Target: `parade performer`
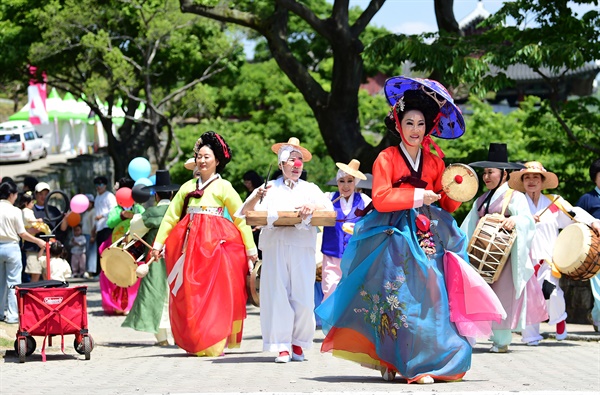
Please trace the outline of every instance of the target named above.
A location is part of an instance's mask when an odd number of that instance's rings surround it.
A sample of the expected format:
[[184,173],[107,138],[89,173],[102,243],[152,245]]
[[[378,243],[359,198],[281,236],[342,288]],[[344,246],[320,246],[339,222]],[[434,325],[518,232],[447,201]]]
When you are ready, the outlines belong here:
[[[459,138],[466,129],[461,112],[443,86],[434,80],[412,79],[400,76],[387,79],[385,87],[386,96],[392,107],[385,121],[388,130],[401,139],[401,143],[383,150],[374,162],[372,196],[374,209],[355,225],[354,232],[342,257],[342,279],[333,293],[316,310],[328,331],[321,348],[322,352],[330,351],[336,356],[358,362],[365,366],[380,370],[384,381],[393,380],[397,373],[409,383],[429,384],[435,381],[460,380],[470,367],[472,349],[468,338],[474,337],[480,332],[491,333],[489,319],[500,320],[503,315],[498,301],[481,278],[467,263],[467,240],[450,214],[460,206],[460,202],[451,200],[443,190],[441,180],[445,167],[440,149],[431,139],[431,135],[444,138]],[[476,307],[481,323],[475,322],[470,306]],[[430,144],[434,144],[439,156],[429,151]]]
[[[168,308],[169,295],[166,268],[164,258],[149,264],[147,275],[142,278],[135,301],[129,313],[122,326],[131,328],[138,331],[153,333],[157,340],[156,345],[164,346],[169,345],[169,338],[170,326]],[[169,170],[156,170],[156,185],[144,187],[143,190],[154,191],[156,206],[149,207],[143,214],[137,214],[133,216],[130,226],[130,234],[142,237],[148,244],[152,245],[174,193],[179,190],[180,186],[176,184],[171,184]]]
[[[135,300],[140,283],[139,279],[132,285],[128,287],[120,287],[110,281],[102,270],[99,277],[103,309],[106,314],[127,315],[131,309]],[[112,234],[103,244],[99,246],[99,252],[101,255],[103,250],[126,235],[129,229],[131,218],[136,214],[140,214],[144,212],[144,207],[137,203],[127,207],[120,206],[117,198],[117,205],[112,208],[107,217],[106,224],[112,230]],[[134,182],[130,177],[122,177],[115,185],[116,193],[121,188],[133,188]]]
[[498,143],[490,143],[487,161],[473,162],[471,166],[484,168],[482,179],[488,191],[477,199],[460,227],[470,239],[476,229],[480,219],[487,214],[500,213],[506,217],[501,226],[508,231],[515,229],[517,235],[510,253],[498,279],[491,286],[501,302],[508,316],[501,323],[494,323],[491,352],[496,353],[506,353],[512,338],[512,331],[522,331],[526,325],[542,322],[547,318],[543,296],[533,276],[534,268],[528,255],[535,230],[535,225],[524,194],[509,188],[507,169],[522,169],[522,165],[508,162],[508,157],[506,144]]
[[[262,228],[259,241],[262,257],[260,300],[260,310],[263,350],[279,353],[274,362],[304,361],[304,350],[312,346],[315,329],[314,306],[314,289],[316,261],[315,257],[317,230],[311,223],[312,214],[317,210],[333,211],[333,204],[315,184],[300,179],[304,164],[312,158],[311,152],[300,145],[298,138],[292,137],[285,143],[277,143],[272,146],[272,151],[277,154],[279,167],[282,172],[282,176],[254,190],[246,200],[238,214],[245,216],[251,210],[268,212],[267,225]],[[303,222],[293,226],[272,226],[278,217],[277,212],[298,210]]]
[[[342,255],[348,244],[354,225],[362,217],[356,214],[356,210],[364,210],[371,202],[371,198],[364,194],[356,192],[357,180],[367,180],[366,176],[359,170],[360,162],[354,158],[347,164],[339,162],[335,164],[339,169],[336,175],[336,181],[339,191],[327,194],[331,201],[337,214],[336,225],[323,228],[323,239],[321,251],[323,253],[322,276],[321,282],[323,293],[325,299],[334,291],[342,275],[340,264]],[[345,232],[343,227],[347,228]]]
[[[600,159],[596,159],[591,165],[589,169],[589,173],[591,180],[595,185],[595,188],[581,196],[576,205],[585,210],[595,218],[600,219]],[[589,318],[596,332],[600,331],[600,274],[598,274],[590,279],[590,284],[594,301],[592,310]]]
[[194,148],[196,164],[200,177],[192,179],[183,184],[169,206],[158,231],[153,247],[153,257],[159,258],[163,247],[171,295],[169,309],[171,326],[175,343],[189,353],[199,356],[222,356],[225,347],[232,348],[239,347],[242,339],[243,323],[246,316],[246,296],[245,279],[249,269],[248,260],[257,261],[257,251],[250,229],[242,218],[234,218],[232,222],[223,217],[225,208],[232,214],[242,205],[241,198],[229,182],[221,178],[220,174],[231,159],[231,150],[222,137],[214,132],[205,132],[197,141]]
[[[567,317],[564,293],[560,286],[560,273],[552,261],[553,249],[560,230],[573,223],[578,222],[585,223],[600,231],[600,222],[584,210],[578,207],[573,207],[559,195],[543,195],[541,190],[554,189],[559,185],[558,177],[553,173],[546,170],[540,162],[534,161],[523,164],[526,168],[512,174],[509,180],[509,187],[518,191],[525,193],[530,210],[536,224],[536,229],[530,252],[538,283],[543,292],[546,302],[550,325],[556,325],[556,340],[563,340],[567,337],[566,322]],[[522,333],[522,341],[530,345],[538,345],[543,338],[539,332],[539,323],[526,326]]]

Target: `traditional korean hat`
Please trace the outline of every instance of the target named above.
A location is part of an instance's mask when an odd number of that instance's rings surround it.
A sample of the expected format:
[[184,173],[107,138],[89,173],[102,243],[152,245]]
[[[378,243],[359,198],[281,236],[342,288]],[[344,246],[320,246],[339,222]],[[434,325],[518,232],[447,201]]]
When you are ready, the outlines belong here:
[[[347,164],[341,162],[337,162],[336,165],[341,171],[358,179],[362,180],[366,180],[368,178],[359,170],[360,164],[359,160],[353,159]],[[336,181],[339,177],[339,173],[338,172],[338,177],[336,177]]]
[[488,160],[469,163],[469,166],[475,167],[486,168],[513,169],[522,169],[525,167],[521,164],[508,162],[507,144],[501,143],[490,143],[488,153]]
[[168,170],[157,170],[155,176],[156,174],[156,180],[155,185],[147,186],[141,189],[147,191],[152,190],[161,192],[166,191],[178,191],[181,185],[177,184],[171,184],[170,178],[170,174]]
[[517,172],[513,172],[508,182],[510,188],[523,192],[525,192],[525,187],[523,181],[523,176],[526,174],[540,174],[542,177],[542,190],[549,189],[553,189],[557,187],[559,183],[557,176],[553,173],[546,170],[540,162],[532,161],[524,164],[525,168]]
[[278,143],[274,144],[271,148],[273,152],[279,155],[279,151],[286,146],[290,146],[301,153],[304,162],[310,161],[313,155],[304,147],[300,146],[300,142],[298,138],[294,137],[290,137],[287,143]]
[[366,179],[367,180],[360,180],[356,185],[357,188],[366,189],[372,189],[372,182],[373,178],[372,174],[368,173],[365,173]]
[[403,111],[404,106],[402,101],[406,91],[413,90],[421,90],[433,99],[439,107],[439,113],[435,119],[433,127],[430,133],[434,136],[446,139],[456,139],[463,135],[465,131],[465,123],[460,108],[454,104],[452,97],[443,85],[437,81],[428,79],[412,78],[401,76],[396,76],[386,80],[384,88],[385,94],[388,101],[392,107],[399,105],[399,110]]

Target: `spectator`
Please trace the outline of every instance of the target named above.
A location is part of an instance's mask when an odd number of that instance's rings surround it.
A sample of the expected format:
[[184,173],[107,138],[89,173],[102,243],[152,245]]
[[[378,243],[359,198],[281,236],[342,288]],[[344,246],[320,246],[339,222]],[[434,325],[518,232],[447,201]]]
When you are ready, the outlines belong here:
[[[0,217],[0,319],[9,324],[14,324],[18,323],[18,317],[17,304],[14,286],[20,284],[22,265],[21,254],[19,246],[19,238],[26,240],[40,248],[46,245],[44,241],[36,238],[25,231],[21,210],[13,206],[18,195],[17,185],[12,182],[2,182],[0,185],[0,211],[2,214]],[[7,308],[7,315],[4,317],[5,307]]]
[[66,279],[71,277],[72,271],[70,265],[64,258],[64,245],[59,241],[53,241],[50,246],[50,276],[48,276],[47,271],[46,256],[42,256],[40,259],[43,269],[42,270],[43,274],[46,279],[66,282]]
[[[111,236],[112,231],[107,224],[108,215],[113,208],[117,206],[116,198],[114,194],[107,190],[108,179],[103,176],[99,176],[94,179],[94,182],[97,193],[94,203],[95,221],[96,221],[95,230],[95,240],[98,247]],[[95,277],[99,275],[101,270],[99,255],[97,253],[96,269],[94,273]]]
[[87,210],[81,214],[81,219],[82,233],[86,240],[86,271],[83,277],[85,278],[89,278],[91,273],[92,274],[96,272],[97,257],[98,251],[97,252],[96,235],[94,205],[94,196],[91,194],[85,194],[89,201],[89,205]]
[[73,227],[73,235],[70,242],[71,248],[71,265],[74,278],[82,278],[86,270],[86,247],[87,241],[86,237],[82,233],[82,226],[79,224]]
[[[58,219],[53,218],[60,218],[62,213],[55,206],[48,206],[49,216],[55,220],[46,219],[46,198],[50,191],[50,186],[45,182],[39,182],[35,187],[35,198],[36,202],[33,207],[33,211],[36,218],[43,218],[45,222],[56,236],[56,239],[63,242],[66,235],[66,230],[68,226],[66,221],[60,222],[60,228],[57,228]],[[26,265],[25,272],[30,274],[32,283],[39,280],[42,272],[42,268],[38,259],[38,253],[40,249],[38,246],[28,241],[24,242],[24,249],[26,252]],[[42,233],[33,227],[30,233],[36,235]]]

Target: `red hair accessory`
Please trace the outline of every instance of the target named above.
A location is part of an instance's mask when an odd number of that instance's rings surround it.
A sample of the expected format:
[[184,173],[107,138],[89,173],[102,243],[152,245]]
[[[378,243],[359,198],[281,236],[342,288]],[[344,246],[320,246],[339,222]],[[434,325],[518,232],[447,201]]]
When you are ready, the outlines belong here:
[[218,133],[215,133],[215,135],[221,144],[225,158],[229,159],[230,157],[229,153],[227,149],[227,146],[224,141]]

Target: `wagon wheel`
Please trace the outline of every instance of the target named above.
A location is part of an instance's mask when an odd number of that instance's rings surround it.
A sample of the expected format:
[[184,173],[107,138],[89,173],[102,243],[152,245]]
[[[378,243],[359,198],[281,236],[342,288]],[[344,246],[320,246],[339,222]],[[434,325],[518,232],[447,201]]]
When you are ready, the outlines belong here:
[[89,335],[85,336],[83,336],[81,342],[78,341],[77,337],[75,338],[74,343],[74,347],[75,351],[79,354],[84,355],[86,360],[90,360],[90,354],[94,346],[92,337]]
[[28,336],[26,337],[27,341],[27,347],[26,356],[29,356],[33,354],[36,348],[37,344],[35,338],[31,337],[33,336]]
[[83,347],[85,356],[85,360],[90,360],[91,356],[91,352],[93,348],[93,342],[91,336],[85,336],[83,339]]
[[26,340],[23,336],[23,338],[17,338],[14,343],[14,348],[19,358],[19,363],[24,363],[27,351],[26,344]]

